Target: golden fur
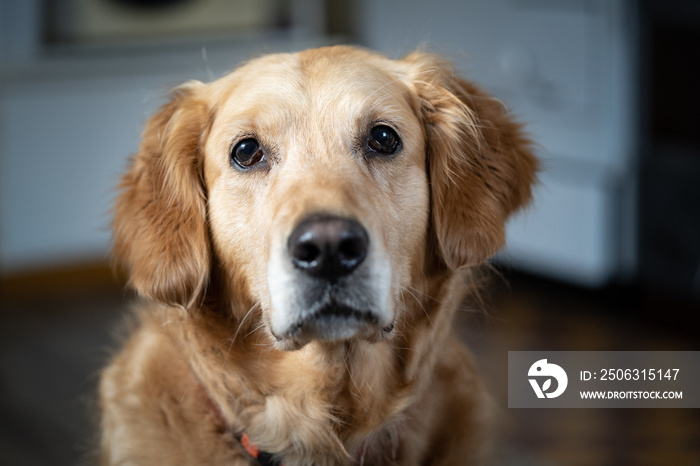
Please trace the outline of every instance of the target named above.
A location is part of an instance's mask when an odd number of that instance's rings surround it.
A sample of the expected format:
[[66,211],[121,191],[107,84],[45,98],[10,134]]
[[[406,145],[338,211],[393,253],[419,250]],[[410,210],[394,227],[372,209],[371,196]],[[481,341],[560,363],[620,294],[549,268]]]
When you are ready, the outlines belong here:
[[[114,256],[127,270],[130,284],[144,299],[138,310],[139,321],[128,342],[101,375],[102,463],[125,465],[195,465],[254,464],[233,435],[243,431],[263,450],[280,456],[285,465],[369,465],[480,464],[489,449],[492,407],[469,354],[450,329],[453,315],[468,291],[464,277],[503,246],[505,217],[528,201],[537,166],[528,142],[499,102],[455,75],[449,64],[420,51],[398,61],[352,47],[331,47],[290,54],[272,55],[253,60],[213,84],[190,82],[175,90],[171,100],[147,124],[140,149],[122,182],[115,209]],[[378,280],[366,280],[368,290],[387,298],[376,307],[391,320],[393,328],[373,328],[344,339],[280,337],[273,331],[296,288],[284,266],[284,248],[291,231],[305,216],[322,211],[359,220],[372,239],[365,270]],[[362,157],[360,141],[375,122],[384,122],[397,129],[403,143],[400,153],[388,159]],[[233,141],[254,134],[268,150],[266,169],[244,172],[234,169],[229,158]]]

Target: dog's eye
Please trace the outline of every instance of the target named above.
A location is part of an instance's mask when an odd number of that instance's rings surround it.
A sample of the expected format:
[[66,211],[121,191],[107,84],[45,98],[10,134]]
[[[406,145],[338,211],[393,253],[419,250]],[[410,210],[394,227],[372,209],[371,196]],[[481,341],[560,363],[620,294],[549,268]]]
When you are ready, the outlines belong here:
[[237,143],[233,148],[231,154],[231,158],[235,165],[243,169],[247,169],[252,167],[257,164],[261,163],[264,159],[264,153],[260,144],[255,138],[246,138]]
[[385,156],[392,155],[399,149],[401,142],[396,132],[391,128],[385,125],[377,125],[370,130],[367,140],[367,149],[370,153],[374,153]]

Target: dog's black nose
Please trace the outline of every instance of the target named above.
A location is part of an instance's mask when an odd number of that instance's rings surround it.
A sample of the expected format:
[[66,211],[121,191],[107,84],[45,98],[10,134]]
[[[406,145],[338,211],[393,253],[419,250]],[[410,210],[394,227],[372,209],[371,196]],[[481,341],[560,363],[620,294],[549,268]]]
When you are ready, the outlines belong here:
[[334,281],[349,274],[359,266],[365,258],[369,247],[369,237],[365,229],[358,222],[351,219],[329,216],[312,216],[299,223],[290,236],[288,242],[288,248],[292,261],[297,268],[312,276],[330,281]]

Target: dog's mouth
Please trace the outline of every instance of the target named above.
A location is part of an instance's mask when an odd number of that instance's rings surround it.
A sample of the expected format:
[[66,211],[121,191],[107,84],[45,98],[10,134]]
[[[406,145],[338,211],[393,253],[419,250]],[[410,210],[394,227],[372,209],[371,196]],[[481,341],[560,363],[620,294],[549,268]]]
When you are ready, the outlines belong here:
[[[378,242],[369,243],[370,234],[357,222],[343,217],[312,216],[297,225],[288,242],[274,242],[282,248],[271,252],[268,268],[269,308],[263,309],[268,330],[275,341],[275,348],[282,350],[296,350],[311,342],[340,342],[349,340],[380,341],[393,329],[394,303],[391,297],[391,266]],[[354,262],[348,262],[348,258],[354,258]]]
[[345,340],[355,337],[371,340],[379,340],[383,335],[393,331],[393,322],[382,325],[377,314],[369,309],[361,309],[335,300],[331,300],[326,303],[320,305],[295,322],[282,335],[275,335],[278,343],[283,346],[299,347],[315,339],[327,341]]

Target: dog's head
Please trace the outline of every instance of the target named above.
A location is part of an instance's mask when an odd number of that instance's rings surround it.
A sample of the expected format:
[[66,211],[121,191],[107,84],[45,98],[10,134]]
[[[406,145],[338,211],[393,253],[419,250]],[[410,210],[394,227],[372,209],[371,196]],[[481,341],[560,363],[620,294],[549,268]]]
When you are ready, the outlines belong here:
[[519,127],[506,114],[502,104],[456,76],[449,65],[428,54],[415,53],[402,60],[390,60],[379,55],[350,47],[332,47],[285,55],[270,55],[252,61],[212,84],[189,83],[177,89],[172,99],[147,124],[142,145],[123,181],[115,212],[115,256],[128,267],[131,285],[144,296],[189,309],[202,301],[213,272],[227,291],[217,298],[230,301],[240,321],[254,314],[279,348],[294,349],[312,340],[378,339],[391,330],[401,308],[402,293],[427,274],[477,265],[492,256],[504,243],[504,219],[528,200],[537,164]]

